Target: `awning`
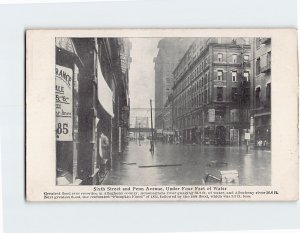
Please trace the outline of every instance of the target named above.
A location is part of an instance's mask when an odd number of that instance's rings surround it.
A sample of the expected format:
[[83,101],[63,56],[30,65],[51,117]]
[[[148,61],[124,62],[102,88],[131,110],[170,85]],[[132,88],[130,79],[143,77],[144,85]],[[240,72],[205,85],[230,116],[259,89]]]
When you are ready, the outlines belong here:
[[97,60],[97,70],[98,88],[98,99],[101,105],[108,114],[112,117],[114,117],[113,108],[113,94],[111,90],[105,80],[103,76],[99,60]]

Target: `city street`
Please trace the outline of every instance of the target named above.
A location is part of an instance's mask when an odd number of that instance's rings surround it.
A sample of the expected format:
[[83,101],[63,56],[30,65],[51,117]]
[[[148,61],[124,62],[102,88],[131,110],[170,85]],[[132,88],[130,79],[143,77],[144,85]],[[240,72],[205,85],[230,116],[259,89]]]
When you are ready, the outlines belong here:
[[[56,38],[55,96],[56,106],[56,173],[58,185],[74,184],[87,185],[95,184],[114,185],[271,185],[271,179],[271,130],[271,38],[226,37],[146,38],[66,38]],[[250,143],[262,149],[247,151],[245,143]],[[155,150],[150,152],[150,138],[155,141]],[[71,59],[78,55],[76,62]]]
[[[252,185],[271,185],[271,152],[263,150],[251,150],[247,153],[245,147],[231,146],[198,145],[166,144],[156,142],[155,147],[155,151],[152,155],[149,150],[150,146],[150,140],[144,140],[139,143],[138,141],[130,141],[124,153],[119,158],[114,160],[112,170],[104,180],[102,184],[107,185],[204,185],[204,181],[206,174],[211,174],[217,177],[221,177],[219,171],[232,170],[237,170],[239,174],[239,185],[243,186]],[[154,166],[152,167],[142,167],[144,166]],[[160,167],[153,167],[158,165]]]

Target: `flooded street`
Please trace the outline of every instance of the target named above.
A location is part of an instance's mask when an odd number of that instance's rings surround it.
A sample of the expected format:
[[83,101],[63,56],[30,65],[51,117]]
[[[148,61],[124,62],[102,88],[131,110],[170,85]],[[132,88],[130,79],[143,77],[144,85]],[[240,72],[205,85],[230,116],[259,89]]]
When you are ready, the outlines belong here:
[[138,141],[130,141],[124,153],[115,159],[113,163],[112,170],[104,180],[102,184],[107,185],[200,185],[204,185],[204,179],[208,173],[220,178],[220,171],[233,170],[237,170],[239,174],[239,185],[243,186],[252,185],[262,186],[271,184],[271,152],[264,150],[251,150],[247,153],[245,147],[231,146],[195,145],[169,144],[164,144],[156,141],[154,154],[149,151],[150,145],[150,140],[144,140],[139,143]]

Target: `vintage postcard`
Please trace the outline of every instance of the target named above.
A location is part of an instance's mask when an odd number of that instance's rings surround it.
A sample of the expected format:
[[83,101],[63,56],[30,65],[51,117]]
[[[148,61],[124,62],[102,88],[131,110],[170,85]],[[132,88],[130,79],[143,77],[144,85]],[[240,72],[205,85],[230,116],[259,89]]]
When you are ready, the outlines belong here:
[[67,30],[27,30],[26,35],[26,199],[30,201],[275,201],[298,200],[298,94],[297,31],[293,29],[131,29]]

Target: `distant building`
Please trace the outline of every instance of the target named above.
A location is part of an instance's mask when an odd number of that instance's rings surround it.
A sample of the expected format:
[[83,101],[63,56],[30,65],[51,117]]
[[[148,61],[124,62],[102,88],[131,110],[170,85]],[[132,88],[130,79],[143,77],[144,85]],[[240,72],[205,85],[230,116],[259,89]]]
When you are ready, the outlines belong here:
[[159,41],[158,46],[159,49],[157,57],[154,58],[155,68],[155,128],[163,129],[163,121],[162,110],[168,98],[172,91],[173,81],[173,77],[172,73],[175,68],[182,57],[186,51],[188,47],[192,42],[193,39],[185,38],[164,38]]
[[244,139],[245,133],[250,127],[250,84],[252,75],[250,63],[251,59],[251,46],[249,40],[242,38],[197,38],[187,51],[174,71],[173,104],[173,126],[177,133],[184,142],[189,143],[220,144],[240,144]]
[[271,145],[271,38],[257,38],[253,41],[255,58],[253,64],[255,75],[253,86],[253,108],[254,126],[255,146],[261,144],[261,146],[270,147]]
[[165,104],[163,109],[162,109],[163,127],[164,130],[172,131],[173,129],[172,115],[173,113],[173,99],[172,94],[170,94]]

